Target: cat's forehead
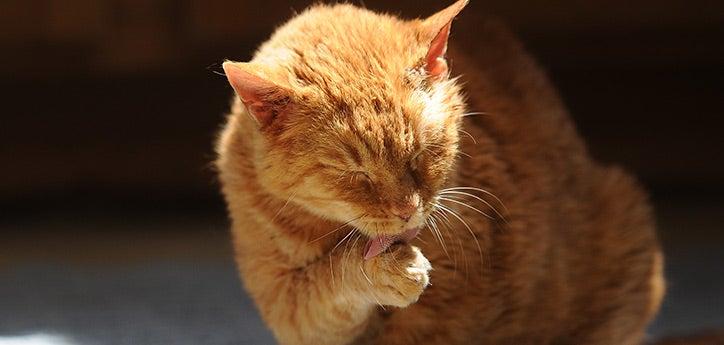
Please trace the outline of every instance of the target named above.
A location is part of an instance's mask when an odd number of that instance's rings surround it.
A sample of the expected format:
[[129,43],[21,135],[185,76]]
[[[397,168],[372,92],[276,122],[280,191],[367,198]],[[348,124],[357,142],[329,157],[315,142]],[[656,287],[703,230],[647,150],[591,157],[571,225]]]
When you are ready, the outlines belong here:
[[444,124],[432,124],[427,122],[424,117],[425,110],[423,106],[416,106],[414,102],[401,102],[395,107],[377,107],[373,105],[360,106],[356,107],[347,105],[345,110],[336,114],[331,118],[335,118],[331,127],[333,134],[342,140],[364,150],[368,155],[383,156],[389,156],[393,159],[401,158],[407,155],[413,154],[423,146],[429,134],[433,132]]
[[404,77],[405,70],[415,65],[425,55],[427,42],[421,39],[417,28],[410,23],[391,16],[383,16],[348,5],[336,5],[315,7],[296,17],[278,30],[257,52],[255,59],[266,64],[279,67],[289,73],[290,82],[300,85],[321,87],[325,93],[331,85],[335,85],[341,95],[347,96],[363,88],[391,88]]
[[447,88],[441,86],[437,88],[421,89],[403,85],[396,88],[360,88],[347,96],[329,95],[324,96],[327,109],[318,113],[323,121],[334,123],[333,130],[341,130],[373,143],[374,147],[385,148],[399,148],[405,150],[414,150],[430,135],[440,131],[456,118],[455,103],[450,101]]
[[364,51],[351,52],[339,49],[324,54],[306,53],[302,56],[298,56],[287,63],[291,81],[297,86],[309,90],[322,97],[333,106],[340,107],[352,106],[369,108],[378,112],[390,111],[397,107],[409,97],[408,93],[414,89],[414,84],[409,77],[411,68],[414,64],[413,59],[406,59],[399,56],[394,57],[399,61],[375,61],[376,52]]

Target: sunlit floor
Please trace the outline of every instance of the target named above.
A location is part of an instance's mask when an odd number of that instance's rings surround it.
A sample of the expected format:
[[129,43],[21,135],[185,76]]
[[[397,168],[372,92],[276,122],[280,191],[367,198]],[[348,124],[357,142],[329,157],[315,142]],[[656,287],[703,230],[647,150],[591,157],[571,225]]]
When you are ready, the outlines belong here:
[[[60,216],[2,224],[3,251],[0,255],[0,345],[171,344],[272,344],[273,340],[258,317],[251,302],[244,294],[236,275],[223,216],[192,216],[176,217],[167,215],[156,217],[126,217],[121,221],[114,217]],[[667,271],[670,284],[669,293],[661,314],[649,330],[652,337],[684,333],[707,328],[724,328],[724,228],[724,209],[720,203],[694,204],[669,203],[660,205],[658,212],[667,254]]]
[[0,345],[72,345],[75,343],[62,336],[52,335],[42,333],[34,333],[36,334],[31,334],[15,336],[0,336]]

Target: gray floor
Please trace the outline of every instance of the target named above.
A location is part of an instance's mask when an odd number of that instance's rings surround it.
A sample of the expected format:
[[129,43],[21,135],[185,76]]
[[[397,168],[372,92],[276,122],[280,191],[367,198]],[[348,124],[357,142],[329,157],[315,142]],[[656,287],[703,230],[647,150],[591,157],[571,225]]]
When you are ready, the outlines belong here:
[[243,293],[232,263],[154,262],[115,268],[109,272],[107,267],[80,267],[64,265],[30,264],[15,268],[0,275],[0,336],[36,334],[40,333],[66,336],[74,344],[273,344],[272,339],[258,317],[250,301]]
[[[74,244],[72,238],[64,241],[52,236],[45,239],[21,238],[10,241],[13,255],[23,259],[0,264],[0,345],[180,344],[273,344],[272,339],[258,317],[250,301],[243,293],[234,268],[224,244],[225,238],[215,233],[208,248],[196,253],[191,249],[175,244],[176,252],[157,253],[152,248],[164,246],[163,240],[141,236],[127,240],[112,240],[117,246],[138,247],[139,257],[116,257],[122,250],[111,246],[97,253],[82,250],[90,236],[69,237],[85,239]],[[664,218],[667,231],[663,237],[668,249],[667,271],[670,287],[662,312],[650,329],[652,337],[685,333],[701,329],[724,327],[724,246],[718,239],[704,236],[699,232],[671,230],[688,223]],[[702,231],[720,230],[719,216],[713,216]],[[55,247],[68,248],[63,260],[52,254]],[[152,227],[169,227],[173,221],[164,220],[147,224]],[[22,255],[34,251],[52,253],[51,257],[34,254]],[[204,227],[202,221],[186,225]],[[147,255],[143,246],[149,246],[147,251],[158,255]],[[222,248],[214,255],[213,246]],[[700,217],[694,210],[691,217]],[[33,227],[44,225],[35,222]]]

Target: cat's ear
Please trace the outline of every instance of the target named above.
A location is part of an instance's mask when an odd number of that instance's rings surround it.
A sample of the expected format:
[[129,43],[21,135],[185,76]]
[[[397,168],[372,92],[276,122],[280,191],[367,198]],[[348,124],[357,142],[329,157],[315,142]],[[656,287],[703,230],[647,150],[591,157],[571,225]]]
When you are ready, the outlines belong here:
[[448,65],[445,56],[447,50],[448,40],[453,19],[461,12],[464,7],[468,4],[469,0],[459,0],[454,4],[424,20],[422,25],[427,34],[426,37],[433,37],[429,45],[427,53],[424,62],[426,71],[430,76],[435,78],[444,77],[448,75]]
[[292,105],[292,92],[284,87],[280,86],[260,75],[260,67],[255,66],[251,63],[239,63],[227,61],[222,64],[223,69],[228,80],[238,96],[252,116],[262,128],[270,125],[273,121],[289,112]]

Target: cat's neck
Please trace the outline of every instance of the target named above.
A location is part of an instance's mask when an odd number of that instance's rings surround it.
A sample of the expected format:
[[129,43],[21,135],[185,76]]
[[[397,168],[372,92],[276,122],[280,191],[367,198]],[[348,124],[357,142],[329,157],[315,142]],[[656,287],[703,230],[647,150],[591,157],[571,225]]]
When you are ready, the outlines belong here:
[[263,217],[267,219],[271,230],[279,235],[280,249],[288,254],[293,261],[310,262],[328,253],[352,228],[344,227],[342,223],[322,218],[308,211],[291,200],[285,200],[266,194],[270,198],[275,199],[268,204],[273,206],[257,210],[264,212]]

